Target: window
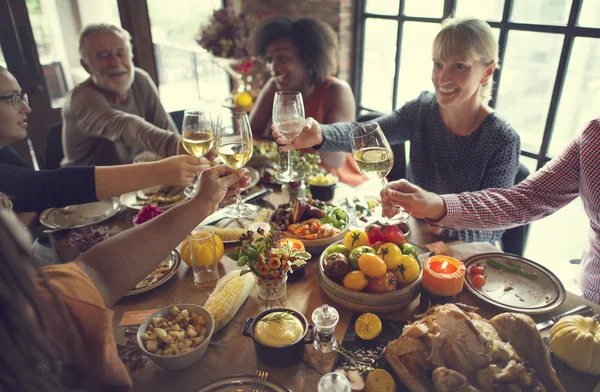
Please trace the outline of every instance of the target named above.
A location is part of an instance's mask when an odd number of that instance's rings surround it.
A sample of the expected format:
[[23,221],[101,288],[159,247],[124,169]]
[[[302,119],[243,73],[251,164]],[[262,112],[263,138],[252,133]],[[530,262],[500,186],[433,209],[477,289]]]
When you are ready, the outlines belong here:
[[[78,0],[77,7],[66,9],[55,0],[28,0],[26,3],[35,40],[40,63],[44,74],[52,107],[57,108],[62,107],[65,94],[76,85],[86,79],[88,75],[80,65],[80,58],[78,50],[78,36],[82,28],[89,23],[105,22],[119,25],[119,15],[116,0],[86,1]],[[75,11],[80,12],[75,16]]]
[[600,105],[600,76],[594,72],[600,58],[600,31],[596,18],[600,11],[600,2],[596,0],[408,0],[401,1],[374,0],[358,1],[357,13],[362,25],[361,35],[356,37],[355,61],[360,70],[353,86],[359,98],[359,110],[373,110],[387,112],[418,96],[421,90],[431,90],[431,44],[442,20],[454,10],[457,16],[474,16],[484,19],[492,26],[499,40],[501,67],[495,77],[496,87],[491,105],[516,128],[522,139],[522,154],[534,160],[538,169],[560,152],[565,145],[586,123],[597,115],[597,109]]
[[223,102],[229,93],[229,80],[226,73],[213,61],[211,56],[196,43],[196,36],[199,31],[201,23],[208,21],[214,9],[222,7],[221,0],[210,0],[199,2],[195,0],[172,0],[168,2],[161,0],[148,0],[147,2],[157,69],[160,83],[159,88],[162,101],[168,111],[184,109],[193,106],[202,101],[206,102],[219,103]]

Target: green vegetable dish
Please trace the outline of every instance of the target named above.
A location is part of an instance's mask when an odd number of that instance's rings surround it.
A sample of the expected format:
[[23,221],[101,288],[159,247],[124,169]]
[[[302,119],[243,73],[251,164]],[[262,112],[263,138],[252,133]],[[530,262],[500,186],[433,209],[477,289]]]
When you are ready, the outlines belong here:
[[325,215],[319,219],[320,222],[325,224],[328,223],[332,225],[336,228],[342,230],[347,226],[349,217],[345,210],[339,207],[334,206],[330,205],[325,205],[320,208],[325,211]]
[[513,260],[508,259],[506,264],[500,261],[493,259],[486,259],[486,264],[491,267],[500,270],[507,272],[512,273],[518,274],[527,278],[531,280],[535,280],[538,278],[537,274],[529,272],[524,269],[521,264]]

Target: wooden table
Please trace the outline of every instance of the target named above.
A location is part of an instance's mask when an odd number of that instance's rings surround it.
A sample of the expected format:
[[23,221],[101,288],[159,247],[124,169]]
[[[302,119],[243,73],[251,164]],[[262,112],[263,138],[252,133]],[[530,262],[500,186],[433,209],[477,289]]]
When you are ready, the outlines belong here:
[[[166,371],[150,362],[141,370],[132,375],[135,390],[143,391],[156,390],[194,391],[216,380],[235,374],[254,374],[257,369],[268,370],[270,380],[295,391],[315,391],[321,375],[332,370],[335,354],[317,354],[311,345],[307,345],[303,361],[283,369],[273,368],[257,361],[254,350],[252,339],[242,336],[241,329],[247,318],[256,316],[259,312],[256,294],[254,290],[229,324],[212,338],[227,341],[228,347],[210,347],[202,359],[189,368],[177,371]],[[151,309],[182,303],[204,304],[211,290],[199,290],[192,288],[193,279],[191,269],[182,263],[177,273],[170,281],[151,291],[132,297],[124,297],[114,307],[113,329],[117,343],[125,343],[124,327],[117,327],[124,311]],[[302,312],[309,319],[314,309],[324,303],[332,303],[320,288],[317,278],[317,262],[319,255],[315,255],[307,264],[305,277],[296,282],[288,284],[287,306]],[[556,367],[561,380],[568,391],[592,391],[600,378],[578,373],[559,363]],[[409,224],[411,231],[407,239],[420,247],[439,239],[428,232],[424,223],[411,218]],[[589,304],[600,314],[600,306],[568,292],[565,302],[552,313],[532,316],[536,322],[547,320],[553,315],[563,312],[580,304]],[[479,300],[465,289],[460,298],[461,302],[479,307],[479,313],[487,319],[503,311]],[[336,305],[340,315],[340,321],[335,332],[336,338],[341,342],[353,313]],[[404,310],[390,313],[383,316],[395,320],[411,320],[418,303],[418,298]],[[113,230],[118,230],[131,221],[132,212],[126,212],[122,216],[113,218]],[[233,260],[225,257],[220,266],[220,275],[238,268]],[[65,238],[58,235],[56,241],[62,255],[67,256],[71,252]],[[281,199],[281,195],[273,194],[270,201],[276,205]]]

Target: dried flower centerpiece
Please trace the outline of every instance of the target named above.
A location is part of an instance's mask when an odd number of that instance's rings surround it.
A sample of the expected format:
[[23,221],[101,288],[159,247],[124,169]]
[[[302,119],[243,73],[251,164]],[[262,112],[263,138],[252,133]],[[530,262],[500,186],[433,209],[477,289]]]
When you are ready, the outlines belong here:
[[250,72],[254,67],[254,61],[250,56],[247,49],[250,33],[256,24],[257,19],[244,13],[237,14],[225,7],[214,11],[209,21],[201,26],[196,42],[214,56],[214,61],[230,75],[234,83],[233,92],[227,101],[232,107],[241,111],[250,111],[255,97],[252,86],[253,78]]
[[288,242],[281,240],[281,231],[277,225],[272,224],[268,226],[260,227],[255,232],[249,231],[240,237],[241,245],[236,248],[236,252],[228,255],[232,259],[236,261],[238,266],[249,266],[248,270],[242,271],[240,275],[253,273],[256,280],[259,303],[261,310],[285,306],[287,287],[287,274],[292,272],[292,266],[301,267],[305,265],[307,260],[311,258],[310,253],[290,246]]

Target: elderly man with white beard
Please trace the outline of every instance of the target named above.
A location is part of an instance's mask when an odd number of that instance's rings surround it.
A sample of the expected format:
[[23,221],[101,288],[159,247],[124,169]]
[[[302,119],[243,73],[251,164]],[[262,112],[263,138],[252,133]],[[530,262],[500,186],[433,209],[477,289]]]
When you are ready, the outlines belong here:
[[164,108],[160,101],[157,88],[147,73],[141,69],[134,67],[132,61],[132,51],[129,33],[120,27],[107,24],[93,24],[86,27],[80,35],[79,44],[81,63],[90,76],[87,80],[78,85],[67,94],[62,112],[63,124],[62,135],[64,155],[63,165],[113,165],[130,163],[135,155],[143,151],[151,151],[164,157],[171,156],[183,151],[175,124]]

